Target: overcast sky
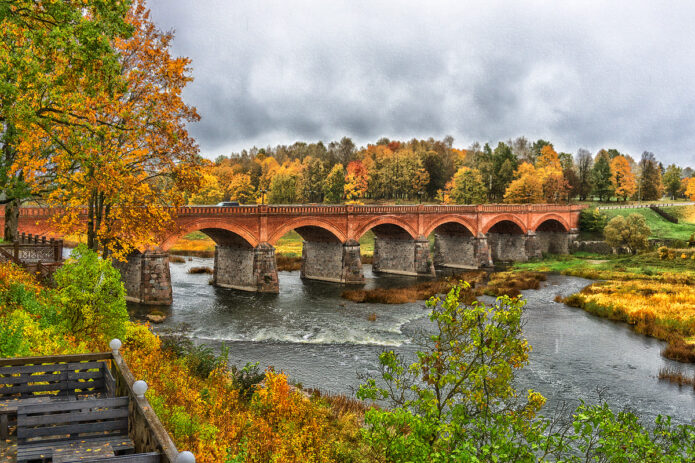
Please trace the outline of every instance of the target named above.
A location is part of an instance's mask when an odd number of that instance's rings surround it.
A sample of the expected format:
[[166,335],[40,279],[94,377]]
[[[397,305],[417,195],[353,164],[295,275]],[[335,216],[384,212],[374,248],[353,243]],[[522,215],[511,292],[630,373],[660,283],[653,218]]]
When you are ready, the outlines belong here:
[[149,0],[153,19],[163,30],[175,29],[174,53],[192,58],[194,81],[185,92],[187,102],[197,107],[203,120],[190,128],[205,156],[211,158],[255,145],[260,147],[301,141],[336,140],[347,134],[360,146],[384,136],[399,139],[453,136],[457,147],[465,147],[476,141],[495,142],[523,135],[530,139],[544,138],[553,142],[557,150],[575,152],[580,146],[594,151],[614,147],[637,158],[646,149],[663,161],[695,166],[695,2],[690,1],[414,1],[297,1]]

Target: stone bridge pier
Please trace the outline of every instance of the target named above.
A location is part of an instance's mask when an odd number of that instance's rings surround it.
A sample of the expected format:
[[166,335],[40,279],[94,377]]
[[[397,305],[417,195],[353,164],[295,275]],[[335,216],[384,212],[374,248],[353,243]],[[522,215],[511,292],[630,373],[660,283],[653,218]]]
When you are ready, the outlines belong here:
[[169,263],[169,256],[167,252],[158,249],[142,252],[137,251],[129,255],[126,262],[114,261],[114,265],[120,272],[125,288],[127,301],[151,305],[170,305],[172,301],[172,290]]
[[502,221],[495,224],[487,233],[487,239],[490,249],[491,257],[494,262],[525,262],[532,258],[536,258],[542,256],[537,235],[535,231],[525,231],[516,223],[509,221]]
[[428,239],[422,235],[414,239],[403,229],[395,225],[384,224],[376,226],[372,230],[375,236],[372,269],[374,273],[387,273],[414,276],[431,276],[435,275],[434,265],[430,256],[429,243]]
[[274,247],[267,243],[261,243],[255,247],[245,244],[226,244],[216,244],[212,284],[221,287],[249,291],[267,293],[279,293],[279,287]]
[[436,269],[467,270],[493,266],[486,235],[476,237],[464,226],[454,222],[449,222],[434,229],[434,265]]
[[308,226],[295,229],[303,239],[301,277],[307,279],[346,284],[361,284],[365,282],[362,268],[359,243],[355,240],[350,239],[343,243],[334,235],[321,228]]

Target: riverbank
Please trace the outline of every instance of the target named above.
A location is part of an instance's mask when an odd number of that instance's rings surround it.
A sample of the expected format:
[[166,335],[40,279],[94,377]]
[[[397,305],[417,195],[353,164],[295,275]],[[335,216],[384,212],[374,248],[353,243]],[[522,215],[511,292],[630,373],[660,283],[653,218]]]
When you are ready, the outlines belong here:
[[[346,397],[326,397],[316,393],[308,394],[290,386],[286,374],[269,370],[264,373],[252,367],[236,368],[228,364],[227,355],[219,355],[206,346],[195,346],[189,340],[176,339],[165,342],[150,331],[147,325],[128,321],[123,294],[99,297],[99,286],[109,270],[86,267],[76,269],[70,286],[47,288],[38,283],[35,278],[12,264],[0,263],[0,357],[69,354],[106,351],[111,337],[119,337],[123,342],[122,353],[136,378],[145,380],[149,386],[146,395],[153,408],[178,447],[193,450],[197,462],[216,463],[230,461],[291,461],[366,462],[367,445],[360,435],[365,406]],[[71,264],[66,264],[61,271],[71,271]],[[68,321],[83,320],[70,327]]]
[[668,346],[662,351],[662,355],[670,359],[686,363],[695,363],[695,261],[692,250],[671,250],[662,249],[632,256],[612,256],[581,254],[549,257],[540,261],[514,264],[513,271],[530,271],[547,272],[598,280],[577,293],[561,299],[568,305],[580,308],[594,315],[630,324],[636,332],[668,342]]

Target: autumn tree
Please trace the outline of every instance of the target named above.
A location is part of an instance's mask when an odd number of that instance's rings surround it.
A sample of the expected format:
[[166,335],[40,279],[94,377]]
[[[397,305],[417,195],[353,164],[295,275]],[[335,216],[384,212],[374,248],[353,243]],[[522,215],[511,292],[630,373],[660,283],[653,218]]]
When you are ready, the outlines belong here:
[[193,205],[214,205],[222,201],[225,195],[223,189],[220,185],[217,177],[210,173],[204,173],[196,191],[190,195],[188,202]]
[[228,192],[228,198],[233,201],[238,201],[241,203],[247,203],[253,201],[256,193],[251,182],[250,174],[238,173],[233,175],[226,187],[226,191]]
[[526,163],[522,163],[517,170],[515,174],[517,178],[511,182],[504,195],[504,201],[508,203],[521,203],[526,204],[542,202],[544,197],[543,186],[542,180],[538,174],[537,170],[532,164]]
[[[189,81],[189,59],[172,57],[170,51],[173,34],[160,31],[150,20],[149,13],[142,1],[136,1],[128,12],[127,21],[134,29],[132,36],[126,39],[116,38],[113,45],[119,54],[120,75],[126,85],[107,98],[102,94],[94,95],[90,88],[79,88],[84,96],[83,104],[91,110],[89,118],[108,121],[95,129],[89,126],[62,126],[54,131],[53,144],[60,146],[52,157],[53,189],[46,199],[61,211],[54,219],[58,228],[65,234],[86,233],[89,249],[100,249],[121,258],[134,249],[158,244],[158,234],[171,225],[177,206],[184,204],[187,193],[196,190],[201,180],[203,161],[198,154],[198,147],[188,134],[186,124],[199,118],[195,110],[183,102],[182,91]],[[87,226],[82,224],[82,214],[86,214]],[[25,148],[32,152],[40,145]]]
[[615,156],[610,163],[611,175],[611,181],[615,195],[619,198],[626,200],[636,192],[637,187],[634,175],[630,167],[628,160],[622,155]]
[[674,164],[670,164],[667,168],[663,176],[663,181],[665,189],[667,193],[671,198],[675,200],[678,195],[680,194],[682,186],[681,177],[682,173],[682,169]]
[[331,170],[325,180],[323,194],[324,192],[324,201],[327,203],[339,203],[341,200],[344,192],[345,176],[344,168],[342,164],[336,164]]
[[347,174],[345,178],[344,193],[345,199],[349,201],[356,201],[365,197],[368,189],[368,175],[366,169],[361,161],[352,161],[347,166]]
[[691,200],[695,200],[695,177],[691,177],[689,178],[683,179],[684,189],[684,193],[687,198]]
[[652,201],[660,199],[663,194],[663,187],[661,177],[661,172],[657,161],[653,153],[646,151],[643,153],[639,163],[640,174],[638,188],[638,195],[640,200]]
[[480,173],[478,170],[473,169],[464,166],[459,169],[454,176],[447,189],[444,198],[446,203],[467,204],[479,204],[484,202],[487,196],[487,192]]
[[542,147],[536,162],[536,173],[540,178],[544,200],[550,203],[557,202],[566,197],[569,189],[569,185],[565,177],[558,153],[556,152],[551,144],[547,144]]
[[592,185],[592,193],[598,197],[600,201],[609,201],[613,193],[613,188],[611,178],[611,171],[609,161],[607,155],[603,155],[599,153],[596,157],[591,173]]
[[129,36],[131,28],[124,20],[131,2],[113,2],[101,0],[68,0],[64,1],[0,0],[0,148],[0,204],[6,204],[5,238],[11,240],[15,238],[20,201],[34,194],[45,194],[48,185],[45,179],[54,166],[50,155],[61,149],[59,135],[67,127],[75,126],[95,131],[111,122],[95,116],[87,103],[89,98],[108,98],[123,85],[119,70],[118,54],[112,45],[115,38]]

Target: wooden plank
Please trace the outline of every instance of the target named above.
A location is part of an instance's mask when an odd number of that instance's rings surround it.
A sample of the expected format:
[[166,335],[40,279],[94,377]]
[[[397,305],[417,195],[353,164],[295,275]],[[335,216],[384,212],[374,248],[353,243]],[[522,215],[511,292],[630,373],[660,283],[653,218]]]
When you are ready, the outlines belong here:
[[100,369],[105,362],[101,361],[90,361],[86,362],[76,362],[52,364],[26,365],[6,367],[0,367],[0,375],[4,375],[0,378],[0,384],[2,381],[2,377],[18,374],[44,372],[55,372],[69,370],[74,370]]
[[70,461],[93,461],[102,457],[106,458],[115,456],[113,448],[107,443],[101,443],[100,445],[86,444],[72,445],[68,447],[55,447],[53,453],[52,463],[64,463]]
[[[23,375],[0,378],[0,384],[12,385],[41,382],[50,381],[59,381],[63,380],[68,379],[68,375],[66,375],[66,372],[59,372],[59,373]],[[87,374],[86,372],[81,374]]]
[[22,415],[21,425],[22,427],[57,424],[64,423],[76,424],[85,421],[106,420],[113,419],[128,418],[128,408],[123,408],[117,408],[102,410],[78,411],[67,413],[49,414],[26,416]]
[[70,383],[63,381],[60,381],[47,384],[31,385],[26,385],[7,387],[0,387],[0,395],[9,395],[22,393],[45,392],[66,390],[67,389],[74,389],[75,386],[70,387]]
[[104,360],[111,360],[113,357],[111,352],[101,352],[99,353],[73,354],[69,355],[46,356],[28,357],[6,358],[0,359],[0,367],[7,366],[30,365],[36,365],[48,363],[79,362],[83,361]]
[[105,388],[108,395],[112,397],[116,395],[116,382],[110,369],[104,363],[103,371],[105,383]]
[[103,369],[102,371],[101,369],[96,371],[67,371],[67,379],[71,380],[84,379],[103,379],[104,375]]
[[79,410],[89,408],[120,408],[128,405],[129,401],[129,397],[115,397],[113,398],[91,398],[69,402],[33,404],[19,407],[18,414],[27,415],[31,414]]
[[[150,452],[152,453],[135,454],[114,456],[115,457],[97,458],[90,460],[96,463],[161,463],[161,453]],[[60,460],[64,463],[77,463],[81,460]],[[53,461],[56,462],[55,458]]]
[[17,434],[18,442],[31,438],[46,436],[60,436],[84,433],[101,432],[105,432],[109,431],[123,433],[128,431],[128,419],[122,419],[92,423],[74,424],[45,427],[30,428],[22,427],[18,425],[17,430]]
[[64,446],[69,444],[92,445],[99,445],[107,442],[113,447],[116,452],[130,452],[134,450],[134,442],[125,434],[117,434],[115,435],[108,435],[87,437],[83,437],[72,439],[68,438],[54,439],[49,439],[33,442],[28,442],[20,444],[17,448],[25,452],[52,452],[53,447],[58,446]]

